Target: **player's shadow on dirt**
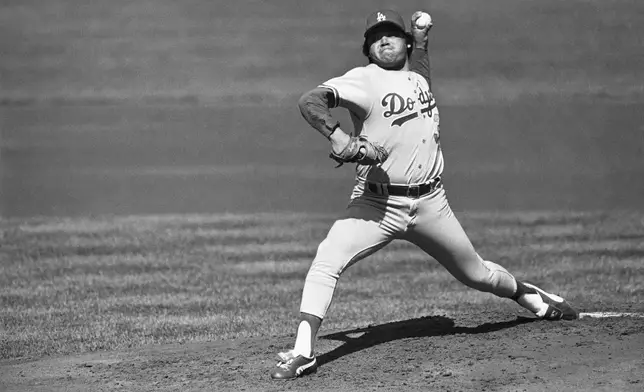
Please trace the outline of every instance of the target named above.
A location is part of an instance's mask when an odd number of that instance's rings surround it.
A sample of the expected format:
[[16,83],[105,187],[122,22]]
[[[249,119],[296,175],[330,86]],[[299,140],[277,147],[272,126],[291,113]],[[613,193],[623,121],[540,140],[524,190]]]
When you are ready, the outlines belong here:
[[[396,322],[339,332],[321,336],[320,339],[344,341],[343,345],[331,351],[317,357],[318,363],[322,365],[333,361],[344,356],[384,343],[407,338],[441,336],[459,334],[475,334],[488,333],[540,320],[536,318],[517,317],[517,319],[503,322],[487,323],[474,327],[463,327],[455,326],[454,320],[443,316],[428,316],[420,318]],[[354,337],[351,335],[359,335]]]

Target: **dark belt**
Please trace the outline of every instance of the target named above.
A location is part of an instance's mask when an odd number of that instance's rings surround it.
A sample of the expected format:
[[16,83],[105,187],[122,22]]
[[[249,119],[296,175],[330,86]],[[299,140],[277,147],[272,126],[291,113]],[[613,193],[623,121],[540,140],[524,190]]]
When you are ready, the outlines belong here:
[[403,196],[413,198],[418,198],[433,192],[442,185],[441,178],[438,177],[430,182],[425,184],[405,186],[399,185],[386,184],[367,182],[367,188],[372,192],[379,195]]

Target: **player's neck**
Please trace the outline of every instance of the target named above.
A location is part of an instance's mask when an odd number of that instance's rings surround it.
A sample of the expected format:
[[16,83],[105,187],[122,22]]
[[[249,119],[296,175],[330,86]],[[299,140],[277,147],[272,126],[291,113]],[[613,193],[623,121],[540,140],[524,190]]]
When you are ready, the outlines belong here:
[[409,63],[410,62],[406,61],[401,64],[390,65],[376,64],[377,65],[381,68],[385,70],[394,71],[409,71]]

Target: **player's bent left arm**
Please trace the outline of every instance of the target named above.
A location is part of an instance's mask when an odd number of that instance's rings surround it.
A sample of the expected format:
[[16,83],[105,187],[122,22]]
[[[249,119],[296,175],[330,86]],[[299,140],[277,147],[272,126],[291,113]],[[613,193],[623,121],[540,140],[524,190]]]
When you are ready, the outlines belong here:
[[340,125],[338,121],[333,119],[329,108],[337,106],[335,94],[331,89],[323,87],[317,87],[309,91],[302,95],[298,102],[298,106],[302,115],[307,122],[315,129],[328,139],[332,136]]
[[388,158],[388,153],[380,146],[370,142],[365,137],[351,137],[340,129],[340,125],[338,121],[333,119],[329,108],[337,106],[337,96],[336,92],[329,88],[320,86],[302,95],[298,103],[300,111],[305,120],[315,129],[327,138],[331,143],[331,150],[330,158],[339,163],[338,167],[345,163],[358,163],[366,165],[372,165],[381,163]]

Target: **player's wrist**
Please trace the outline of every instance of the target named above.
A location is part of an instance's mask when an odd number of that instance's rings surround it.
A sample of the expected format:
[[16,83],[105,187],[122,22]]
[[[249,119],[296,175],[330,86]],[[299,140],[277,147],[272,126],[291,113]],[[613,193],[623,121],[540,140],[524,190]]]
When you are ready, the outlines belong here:
[[415,41],[414,44],[414,50],[418,50],[427,51],[428,49],[428,41],[424,40],[426,41]]
[[327,139],[331,140],[331,138],[334,134],[340,127],[340,123],[338,122],[335,123],[335,124],[329,127],[329,126],[326,127],[328,132]]
[[332,150],[337,153],[341,152],[345,148],[349,142],[350,136],[343,131],[342,131],[340,127],[337,127],[335,132],[331,136],[330,134],[329,140],[331,144]]

